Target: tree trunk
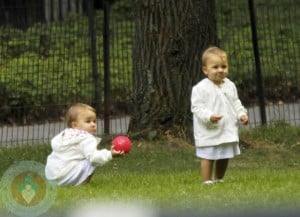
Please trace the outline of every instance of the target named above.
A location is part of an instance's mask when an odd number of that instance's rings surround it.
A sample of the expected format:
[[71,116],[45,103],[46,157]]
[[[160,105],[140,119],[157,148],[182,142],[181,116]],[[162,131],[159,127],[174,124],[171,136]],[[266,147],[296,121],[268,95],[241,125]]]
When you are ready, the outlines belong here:
[[192,86],[202,77],[200,56],[203,50],[210,45],[215,44],[217,40],[216,29],[215,4],[214,0],[134,0],[135,26],[135,37],[133,55],[134,110],[131,123],[129,128],[130,132],[137,132],[157,130],[164,133],[167,131],[177,135],[186,136],[190,131],[192,124],[192,116],[190,110],[190,97]]

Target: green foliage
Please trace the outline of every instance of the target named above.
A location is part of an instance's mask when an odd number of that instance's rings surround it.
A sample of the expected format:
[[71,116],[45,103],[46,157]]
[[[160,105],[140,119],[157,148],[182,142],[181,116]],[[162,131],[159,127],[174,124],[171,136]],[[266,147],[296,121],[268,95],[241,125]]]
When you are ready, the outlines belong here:
[[[293,101],[298,98],[299,94],[300,77],[299,64],[299,59],[296,58],[298,54],[297,46],[299,45],[299,38],[296,33],[299,32],[299,14],[295,9],[295,1],[291,0],[269,1],[255,1],[255,8],[259,50],[262,75],[264,80],[265,91],[266,99],[272,101],[282,100],[287,101]],[[230,62],[230,77],[235,81],[240,92],[242,101],[249,105],[256,100],[258,94],[256,84],[256,71],[253,50],[248,1],[217,1],[218,32],[221,46],[229,52]]]
[[130,0],[123,0],[121,1],[117,1],[114,3],[112,8],[115,16],[118,20],[127,20],[131,21],[132,19],[132,1]]
[[[94,101],[94,94],[97,89],[103,90],[104,72],[103,43],[103,10],[96,11],[95,21],[97,62],[97,74],[101,84],[95,82],[95,77],[92,73],[91,48],[88,25],[88,19],[85,15],[69,14],[62,22],[44,23],[37,23],[24,31],[10,26],[0,27],[0,102],[12,109],[25,107],[23,116],[42,116],[37,108],[49,105],[64,105],[76,101],[81,101],[89,103]],[[299,58],[295,58],[298,52],[296,48],[299,43],[299,13],[296,13],[295,1],[288,0],[274,1],[255,0],[261,64],[264,80],[266,98],[271,101],[280,100],[291,101],[299,98],[300,74],[299,67]],[[223,1],[217,1],[217,28],[221,47],[229,52],[230,62],[230,78],[236,82],[240,96],[244,104],[248,105],[257,102],[257,90],[254,58],[248,6],[248,1]],[[134,28],[132,20],[131,0],[122,0],[114,3],[111,9],[110,36],[110,81],[112,101],[125,101],[130,103],[132,92],[132,49]],[[96,100],[103,101],[103,96]]]
[[[23,116],[31,118],[37,116],[41,120],[42,117],[46,118],[39,108],[49,105],[64,105],[78,101],[90,103],[94,102],[94,93],[96,88],[102,89],[104,73],[104,66],[102,54],[103,52],[102,27],[103,23],[103,11],[97,11],[96,19],[97,25],[102,28],[96,28],[97,48],[96,52],[99,52],[98,59],[98,67],[97,71],[101,84],[95,82],[95,77],[92,73],[91,50],[91,45],[88,26],[87,17],[80,15],[71,14],[61,22],[48,24],[42,23],[38,23],[31,27],[23,31],[12,27],[1,27],[0,32],[0,77],[1,94],[0,101],[7,106],[13,111],[25,107]],[[122,34],[116,28],[111,31],[112,38],[110,67],[111,85],[114,98],[129,100],[132,86],[131,81],[131,57],[132,31]],[[130,25],[132,30],[132,22],[119,20],[123,26]],[[53,118],[61,116],[61,113],[52,113]],[[121,11],[122,5],[119,5],[117,9]],[[97,100],[103,101],[103,97]]]
[[[36,108],[51,104],[55,104],[60,105],[72,102],[75,100],[91,101],[93,94],[93,86],[91,72],[91,61],[88,55],[88,39],[83,33],[87,31],[86,23],[82,26],[86,28],[81,30],[73,18],[69,18],[62,23],[63,28],[56,23],[49,25],[39,23],[35,25],[23,32],[13,28],[6,28],[0,32],[2,37],[8,40],[1,43],[1,58],[4,66],[0,68],[0,81],[5,90],[4,101],[11,109],[24,107],[28,108],[24,115],[31,116],[37,113]],[[8,35],[14,35],[9,39]],[[81,18],[80,22],[86,21]],[[52,35],[56,35],[55,39]]]

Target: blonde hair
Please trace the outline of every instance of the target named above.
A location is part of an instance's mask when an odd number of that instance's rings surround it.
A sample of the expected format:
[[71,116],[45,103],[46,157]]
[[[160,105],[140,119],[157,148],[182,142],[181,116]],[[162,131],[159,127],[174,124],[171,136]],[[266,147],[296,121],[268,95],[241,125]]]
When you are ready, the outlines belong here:
[[209,47],[203,52],[201,62],[202,60],[202,66],[206,66],[207,61],[210,55],[215,55],[219,57],[222,61],[228,61],[227,53],[223,50],[221,48],[214,46],[210,46],[212,47]]
[[84,110],[89,110],[93,112],[96,112],[96,110],[92,107],[86,104],[82,103],[77,103],[73,105],[72,105],[68,110],[66,114],[66,122],[68,127],[72,127],[72,122],[76,121],[78,117],[80,112]]

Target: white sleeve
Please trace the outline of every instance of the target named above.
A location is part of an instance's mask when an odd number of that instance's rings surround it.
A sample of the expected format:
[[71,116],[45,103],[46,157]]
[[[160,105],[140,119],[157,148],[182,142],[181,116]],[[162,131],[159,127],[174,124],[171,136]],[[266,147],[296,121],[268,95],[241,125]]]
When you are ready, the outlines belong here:
[[210,118],[213,113],[208,107],[206,104],[206,103],[208,100],[209,95],[204,93],[206,92],[202,89],[196,86],[192,88],[191,103],[191,112],[198,118],[202,121],[206,123],[206,122],[210,122]]
[[98,142],[97,144],[97,139],[91,136],[92,137],[88,137],[81,142],[80,145],[83,151],[84,156],[92,163],[96,165],[102,165],[106,163],[112,159],[112,154],[110,150],[104,149],[98,150],[97,148]]
[[239,119],[242,115],[246,115],[247,114],[247,110],[246,109],[242,104],[238,96],[238,94],[236,86],[234,84],[234,105],[233,105],[238,116]]

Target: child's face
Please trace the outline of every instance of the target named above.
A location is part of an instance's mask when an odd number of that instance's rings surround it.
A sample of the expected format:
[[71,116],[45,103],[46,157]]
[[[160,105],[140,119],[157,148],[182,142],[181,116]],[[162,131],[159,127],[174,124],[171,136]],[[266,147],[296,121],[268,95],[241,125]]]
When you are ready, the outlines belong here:
[[93,111],[89,110],[81,110],[83,111],[79,111],[79,113],[78,117],[76,121],[72,122],[72,128],[73,128],[86,131],[92,134],[96,133],[97,128],[96,119],[96,115]]
[[225,56],[220,56],[212,54],[211,53],[209,57],[206,62],[206,63],[203,67],[203,71],[206,76],[217,85],[219,85],[223,83],[224,82],[224,78],[228,75],[228,64],[227,57]]

